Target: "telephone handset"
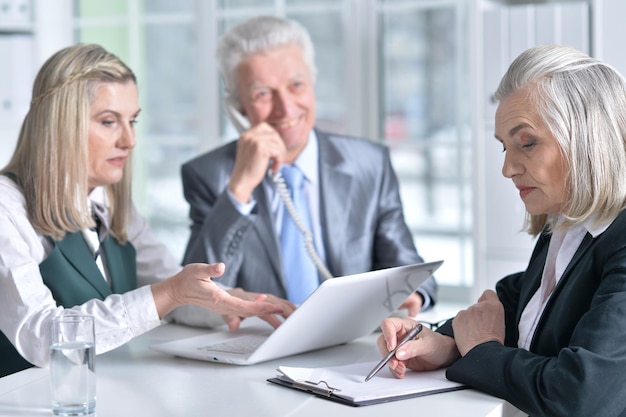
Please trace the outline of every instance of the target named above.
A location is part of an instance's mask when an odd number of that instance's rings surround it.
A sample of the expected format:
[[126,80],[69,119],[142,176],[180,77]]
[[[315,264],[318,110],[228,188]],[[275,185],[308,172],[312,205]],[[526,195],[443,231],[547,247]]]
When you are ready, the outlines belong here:
[[230,121],[236,129],[240,134],[247,130],[251,127],[248,119],[236,108],[236,104],[234,103],[232,98],[229,97],[224,100],[224,107],[227,115]]
[[[318,270],[323,280],[334,278],[326,267],[315,249],[312,234],[298,214],[295,208],[286,183],[282,175],[278,170],[273,172],[269,168],[267,174],[274,183],[280,198],[281,198],[288,213],[293,220],[295,225],[302,234],[307,252]],[[250,122],[235,106],[228,97],[224,102],[226,113],[234,127],[241,133],[250,128]]]

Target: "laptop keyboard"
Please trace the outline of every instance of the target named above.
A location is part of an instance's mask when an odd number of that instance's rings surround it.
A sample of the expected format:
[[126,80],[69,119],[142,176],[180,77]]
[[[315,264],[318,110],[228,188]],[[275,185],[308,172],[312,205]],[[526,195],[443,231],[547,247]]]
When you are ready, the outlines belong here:
[[268,337],[265,335],[247,335],[226,341],[214,344],[202,346],[197,348],[199,350],[225,352],[241,354],[246,354],[254,352]]

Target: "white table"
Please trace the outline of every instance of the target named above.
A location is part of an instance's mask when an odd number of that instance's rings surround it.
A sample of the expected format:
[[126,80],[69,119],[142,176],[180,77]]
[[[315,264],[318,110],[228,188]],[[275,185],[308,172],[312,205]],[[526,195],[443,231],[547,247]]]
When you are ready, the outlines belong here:
[[[464,390],[363,407],[350,407],[266,382],[267,378],[275,376],[278,365],[299,366],[330,366],[378,359],[380,356],[375,346],[376,334],[362,338],[348,344],[250,366],[223,365],[174,357],[153,351],[148,347],[158,342],[201,334],[207,330],[168,324],[148,332],[116,350],[98,356],[96,360],[97,384],[97,417],[147,416],[152,417],[203,416],[253,417],[372,416],[419,416],[457,417],[461,416],[516,417],[525,415],[506,402],[474,390]],[[50,406],[49,377],[47,369],[32,368],[0,379],[0,416],[51,416]]]

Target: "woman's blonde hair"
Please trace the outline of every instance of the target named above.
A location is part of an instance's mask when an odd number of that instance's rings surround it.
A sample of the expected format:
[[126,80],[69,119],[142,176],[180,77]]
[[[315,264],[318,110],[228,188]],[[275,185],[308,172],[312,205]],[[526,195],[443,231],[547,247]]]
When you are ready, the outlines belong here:
[[[592,218],[596,224],[605,224],[614,220],[626,206],[626,81],[614,68],[572,48],[553,45],[545,45],[529,49],[516,58],[505,74],[495,94],[495,98],[500,101],[521,90],[526,90],[551,132],[557,140],[569,167],[567,211],[564,215],[564,221],[558,226],[568,230]],[[527,215],[526,230],[535,236],[545,229],[555,227],[556,215]]]
[[[24,194],[29,219],[38,233],[60,240],[68,233],[95,226],[88,205],[88,181],[89,171],[88,148],[88,130],[91,104],[100,83],[136,83],[136,76],[121,60],[98,45],[88,44],[78,44],[60,50],[47,60],[37,74],[33,88],[31,106],[22,124],[15,151],[9,163],[1,172],[14,174]],[[111,209],[110,232],[120,242],[126,242],[126,225],[131,206],[131,165],[128,157],[122,180],[117,183],[106,187]]]

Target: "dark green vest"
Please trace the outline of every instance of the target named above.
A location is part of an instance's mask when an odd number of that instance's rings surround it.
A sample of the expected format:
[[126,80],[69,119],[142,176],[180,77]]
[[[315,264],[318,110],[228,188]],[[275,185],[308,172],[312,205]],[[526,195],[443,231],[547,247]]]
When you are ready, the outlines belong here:
[[[136,263],[136,254],[133,245],[129,242],[121,246],[116,240],[108,235],[102,243],[111,282],[111,288],[105,281],[94,259],[92,254],[80,232],[76,232],[67,235],[62,241],[55,241],[53,251],[39,266],[43,281],[52,293],[57,305],[69,308],[82,304],[91,299],[97,299],[102,300],[112,294],[120,294],[137,288]],[[6,337],[0,332],[0,377],[34,366],[20,355]]]

